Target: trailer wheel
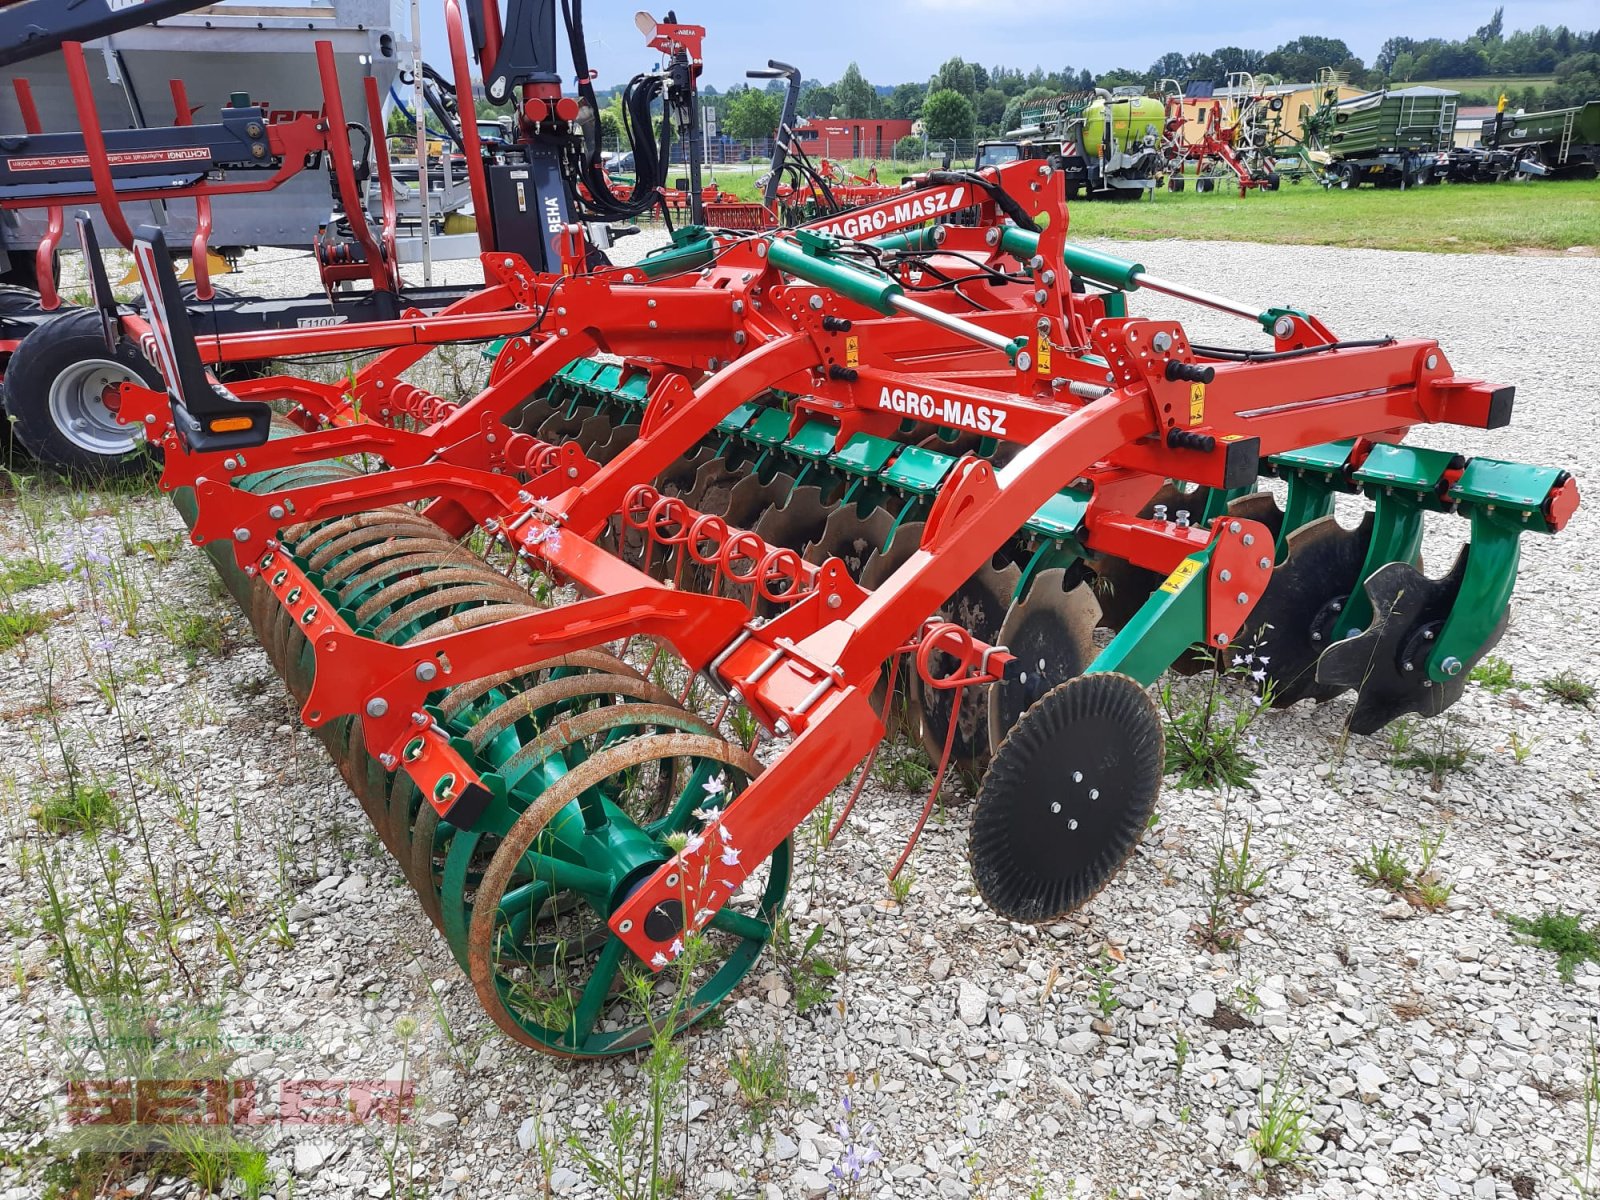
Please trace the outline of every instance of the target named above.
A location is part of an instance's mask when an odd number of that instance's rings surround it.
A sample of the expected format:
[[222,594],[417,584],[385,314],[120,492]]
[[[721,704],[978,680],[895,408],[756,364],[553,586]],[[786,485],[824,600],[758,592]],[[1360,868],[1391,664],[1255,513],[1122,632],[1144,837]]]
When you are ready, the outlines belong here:
[[1344,173],[1338,177],[1337,186],[1342,190],[1349,190],[1356,186],[1356,182],[1352,174]]
[[1195,181],[1195,189],[1196,193],[1211,193],[1214,189],[1215,180],[1208,176],[1198,176]]
[[1168,191],[1175,193],[1180,193],[1184,191],[1186,181],[1184,176],[1176,175],[1168,178]]
[[1265,178],[1265,182],[1266,190],[1275,192],[1281,189],[1281,176],[1276,172],[1269,172]]
[[106,350],[98,314],[90,310],[70,310],[39,326],[20,343],[8,364],[4,381],[4,405],[18,440],[39,463],[68,475],[84,477],[126,476],[143,470],[147,462],[141,432],[119,424],[103,398],[107,390],[127,381],[160,388],[160,374],[125,340],[114,354]]

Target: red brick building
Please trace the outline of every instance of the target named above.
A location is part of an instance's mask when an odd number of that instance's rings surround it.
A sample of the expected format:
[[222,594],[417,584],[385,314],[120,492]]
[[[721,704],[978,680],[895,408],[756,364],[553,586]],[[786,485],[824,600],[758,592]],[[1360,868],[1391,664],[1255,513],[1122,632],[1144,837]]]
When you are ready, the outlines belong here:
[[837,159],[864,158],[889,158],[899,140],[912,134],[913,121],[901,119],[878,119],[808,118],[796,126],[796,134],[805,151],[814,158],[825,157]]

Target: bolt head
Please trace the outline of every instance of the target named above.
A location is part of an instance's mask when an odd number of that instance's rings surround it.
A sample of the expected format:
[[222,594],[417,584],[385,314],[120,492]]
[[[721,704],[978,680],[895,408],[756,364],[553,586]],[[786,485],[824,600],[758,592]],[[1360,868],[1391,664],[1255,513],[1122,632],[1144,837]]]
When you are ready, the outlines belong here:
[[820,294],[814,294],[809,297],[808,302],[809,307],[814,311],[819,311],[824,307],[824,303]]
[[831,593],[827,598],[826,603],[828,608],[833,609],[839,609],[842,605],[842,598],[836,593]]
[[1426,367],[1430,370],[1436,369],[1439,362],[1438,354],[1429,354],[1426,360]]
[[1231,571],[1224,569],[1219,572],[1219,577],[1220,581],[1225,583],[1231,581]]
[[235,540],[242,543],[250,541],[251,536],[250,531],[245,527],[235,528],[234,534]]
[[416,679],[422,682],[430,682],[438,676],[438,669],[436,664],[430,661],[425,661],[417,665],[414,672]]
[[1236,597],[1236,602],[1242,606],[1248,604],[1249,600],[1248,594],[1244,592],[1239,592]]
[[1463,663],[1456,656],[1449,656],[1441,664],[1441,668],[1447,675],[1454,676],[1460,673],[1463,669]]
[[1268,570],[1271,566],[1271,560],[1264,556],[1258,560],[1258,567],[1262,570]]
[[380,718],[386,715],[389,706],[383,697],[374,697],[368,701],[365,707],[366,715],[375,718]]
[[1295,323],[1292,317],[1286,316],[1280,316],[1274,324],[1273,332],[1276,337],[1283,339],[1292,336],[1295,331]]
[[1171,347],[1173,339],[1169,333],[1165,331],[1160,331],[1152,338],[1152,344],[1155,350],[1159,352],[1165,352]]

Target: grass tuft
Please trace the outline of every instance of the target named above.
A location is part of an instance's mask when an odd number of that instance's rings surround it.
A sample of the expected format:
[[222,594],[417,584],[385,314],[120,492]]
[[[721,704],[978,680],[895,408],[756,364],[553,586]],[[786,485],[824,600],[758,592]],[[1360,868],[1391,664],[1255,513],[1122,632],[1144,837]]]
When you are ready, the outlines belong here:
[[30,815],[42,830],[53,835],[69,832],[99,833],[117,828],[121,822],[121,809],[113,793],[101,785],[89,783],[69,787],[42,798],[30,809]]
[[12,650],[34,635],[44,632],[51,624],[56,614],[14,607],[9,607],[0,612],[0,654]]
[[1585,927],[1579,915],[1555,911],[1547,911],[1535,918],[1526,918],[1510,914],[1503,915],[1507,924],[1531,943],[1557,955],[1557,968],[1563,980],[1571,981],[1578,965],[1586,960],[1600,962],[1600,926]]
[[1596,693],[1595,686],[1585,681],[1569,669],[1543,680],[1540,686],[1545,693],[1563,703],[1576,707],[1592,708]]

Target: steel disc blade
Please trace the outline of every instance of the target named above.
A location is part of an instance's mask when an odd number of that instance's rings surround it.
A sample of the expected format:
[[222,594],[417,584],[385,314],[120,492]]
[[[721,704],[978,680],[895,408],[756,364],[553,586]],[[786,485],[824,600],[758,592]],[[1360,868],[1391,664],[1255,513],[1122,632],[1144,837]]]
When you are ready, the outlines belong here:
[[[923,724],[920,683],[914,667],[903,663],[897,673],[896,696],[885,699],[884,693],[888,675],[881,677],[873,692],[873,703],[879,712],[884,713],[891,733],[899,732],[911,737],[919,737]],[[859,581],[868,591],[882,585],[919,547],[924,525],[919,522],[901,525],[888,546],[873,553],[863,567]]]
[[594,449],[607,441],[613,433],[614,424],[610,416],[604,413],[597,413],[587,417],[573,436],[582,451],[592,458]]
[[969,858],[975,883],[990,908],[1009,919],[1025,922],[1048,921],[1083,906],[1113,877],[1133,851],[1148,824],[1160,788],[1164,767],[1164,747],[1160,714],[1143,688],[1129,677],[1109,673],[1080,676],[1057,686],[1027,710],[997,751],[980,791],[969,839]]
[[1334,629],[1341,609],[1358,584],[1375,521],[1370,512],[1356,530],[1346,530],[1331,515],[1312,522],[1290,533],[1283,562],[1275,568],[1268,585],[1235,642],[1235,650],[1266,660],[1263,668],[1271,685],[1273,707],[1285,708],[1303,699],[1327,700],[1343,691],[1345,686],[1321,680],[1317,668],[1318,657],[1334,642]]
[[[1269,492],[1254,492],[1229,501],[1228,512],[1230,517],[1255,521],[1267,527],[1274,545],[1282,529],[1285,514]],[[1270,554],[1269,548],[1263,552]]]
[[690,468],[686,473],[679,473],[677,467],[662,476],[659,487],[663,495],[678,494],[691,506],[700,512],[721,515],[727,504],[727,498],[733,487],[744,477],[745,473],[732,467],[724,457],[712,457],[707,450],[682,463]]
[[859,582],[871,557],[881,549],[893,523],[893,514],[884,508],[873,508],[866,517],[859,516],[853,504],[833,509],[819,537],[805,548],[804,555],[811,562],[820,564],[830,558],[840,558],[851,578]]
[[733,528],[750,529],[764,511],[782,503],[794,488],[795,480],[790,476],[781,473],[767,483],[762,483],[754,474],[746,474],[730,489],[724,509],[721,513]]
[[1498,643],[1509,621],[1509,606],[1500,615],[1489,638],[1462,662],[1459,672],[1444,682],[1431,681],[1425,668],[1437,636],[1458,598],[1466,567],[1467,553],[1462,551],[1448,576],[1438,580],[1428,579],[1406,563],[1389,563],[1372,574],[1364,583],[1375,617],[1367,631],[1334,644],[1323,655],[1317,666],[1318,679],[1357,692],[1356,704],[1348,720],[1350,731],[1367,736],[1405,713],[1435,716],[1461,697],[1473,665]]
[[1096,654],[1092,635],[1101,610],[1087,582],[1064,591],[1065,569],[1052,569],[1037,574],[1023,599],[1012,603],[999,632],[997,641],[1017,657],[1020,668],[1017,678],[1003,680],[987,687],[988,728],[991,753],[996,750],[1026,709],[1058,685],[1083,673]]
[[818,486],[806,485],[797,488],[781,507],[767,510],[756,522],[754,531],[771,545],[802,551],[808,543],[820,534],[827,521],[830,509],[823,504],[821,490]]
[[[952,767],[974,774],[986,767],[990,753],[987,699],[981,686],[953,690],[935,688],[922,683],[923,747],[936,765],[942,755],[952,719],[956,722],[950,760]],[[991,645],[1000,644],[1000,633],[1021,573],[1014,564],[1000,571],[986,565],[965,582],[938,610],[937,618],[957,624],[978,640]],[[936,676],[947,675],[956,665],[953,657],[937,651],[930,656],[930,665]]]
[[634,424],[627,424],[614,427],[608,438],[591,452],[591,457],[598,463],[603,464],[608,463],[638,439],[640,426]]

